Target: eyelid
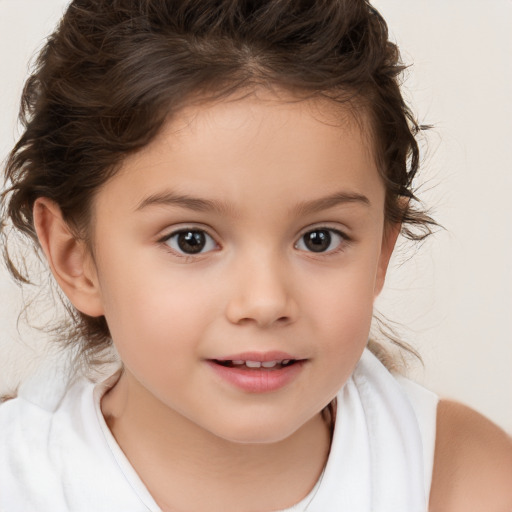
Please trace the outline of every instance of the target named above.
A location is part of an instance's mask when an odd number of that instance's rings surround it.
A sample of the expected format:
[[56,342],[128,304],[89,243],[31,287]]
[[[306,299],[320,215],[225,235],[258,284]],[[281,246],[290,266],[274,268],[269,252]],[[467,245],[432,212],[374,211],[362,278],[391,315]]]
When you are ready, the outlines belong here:
[[348,241],[352,241],[352,237],[348,233],[350,229],[340,226],[338,222],[336,224],[328,222],[313,224],[306,227],[300,230],[297,240],[298,240],[306,234],[313,231],[318,230],[324,230],[334,232],[338,234]]
[[164,242],[170,238],[174,235],[181,232],[188,231],[202,231],[215,240],[217,244],[218,244],[216,235],[212,234],[212,230],[209,226],[202,224],[196,224],[192,222],[190,223],[181,223],[168,227],[162,231],[160,231],[166,233],[158,236],[156,240],[159,243]]

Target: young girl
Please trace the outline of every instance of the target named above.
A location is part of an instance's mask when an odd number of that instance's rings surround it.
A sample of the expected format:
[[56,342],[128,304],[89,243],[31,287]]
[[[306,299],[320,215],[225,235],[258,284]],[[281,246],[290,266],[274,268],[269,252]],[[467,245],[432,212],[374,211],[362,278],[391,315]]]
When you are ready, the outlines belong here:
[[[388,40],[386,23],[366,1],[125,0],[74,0],[42,52],[22,96],[25,131],[6,164],[5,219],[43,251],[54,278],[69,301],[71,327],[59,329],[69,349],[22,385],[17,397],[0,405],[0,509],[4,512],[77,511],[267,512],[280,510],[322,512],[512,511],[512,446],[507,434],[465,406],[438,400],[434,394],[391,372],[392,362],[382,347],[368,340],[374,301],[384,284],[388,263],[399,233],[421,240],[434,222],[419,209],[411,185],[418,169],[417,125],[399,93],[399,50]],[[82,375],[114,352],[120,364],[106,379],[93,383]],[[20,281],[31,279],[18,271],[8,256],[8,263]]]

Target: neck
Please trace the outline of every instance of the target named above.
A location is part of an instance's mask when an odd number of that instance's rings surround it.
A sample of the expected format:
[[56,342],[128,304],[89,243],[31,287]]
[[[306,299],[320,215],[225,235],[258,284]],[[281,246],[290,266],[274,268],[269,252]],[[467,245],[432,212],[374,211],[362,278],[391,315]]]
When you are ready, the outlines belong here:
[[288,508],[303,499],[314,486],[322,471],[327,459],[330,442],[329,428],[319,413],[286,439],[271,443],[235,443],[212,434],[166,406],[139,386],[134,386],[133,378],[124,371],[115,386],[103,396],[101,408],[108,426],[126,456],[162,510],[178,512],[242,512],[258,510],[263,512]]

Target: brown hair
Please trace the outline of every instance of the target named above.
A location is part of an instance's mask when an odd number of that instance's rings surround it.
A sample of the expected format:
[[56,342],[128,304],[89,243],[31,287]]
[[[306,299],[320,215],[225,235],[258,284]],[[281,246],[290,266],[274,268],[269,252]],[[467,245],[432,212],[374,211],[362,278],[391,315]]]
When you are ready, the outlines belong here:
[[[257,86],[280,87],[306,97],[323,96],[339,102],[362,105],[370,121],[376,156],[386,189],[386,218],[389,223],[402,222],[404,235],[418,241],[430,234],[434,221],[419,208],[411,187],[419,165],[419,151],[415,136],[420,128],[402,98],[398,80],[403,68],[396,45],[389,41],[386,22],[368,2],[363,0],[108,0],[74,0],[41,52],[24,89],[20,115],[25,131],[11,153],[6,166],[2,230],[5,243],[7,220],[38,247],[31,211],[36,197],[48,197],[60,206],[64,217],[77,234],[87,240],[91,201],[96,190],[116,172],[125,157],[151,142],[166,120],[194,97],[223,98],[236,91]],[[71,328],[59,330],[65,343],[75,342],[89,362],[112,344],[105,318],[91,318],[67,306],[72,319]],[[29,282],[27,278],[6,251],[6,261],[18,281]],[[372,348],[383,360],[387,359],[381,347],[373,343]]]

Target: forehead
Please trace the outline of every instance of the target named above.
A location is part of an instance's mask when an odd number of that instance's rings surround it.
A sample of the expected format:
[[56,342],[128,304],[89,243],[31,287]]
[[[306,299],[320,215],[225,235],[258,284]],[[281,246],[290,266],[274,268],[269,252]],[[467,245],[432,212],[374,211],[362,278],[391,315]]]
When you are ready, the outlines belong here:
[[324,98],[304,99],[283,92],[254,91],[250,94],[216,101],[192,103],[168,120],[164,127],[153,141],[139,152],[126,158],[118,174],[107,184],[106,189],[117,187],[116,194],[134,207],[151,194],[157,194],[164,188],[176,193],[242,203],[246,207],[260,207],[264,202],[284,204],[283,191],[289,199],[298,202],[345,188],[348,192],[382,196],[382,185],[376,167],[368,121],[363,111]]
[[[213,101],[201,97],[185,106],[170,119],[156,139],[156,145],[164,139],[167,144],[173,140],[183,148],[186,144],[186,138],[192,144],[196,144],[203,135],[229,134],[234,139],[230,142],[236,142],[242,145],[256,145],[259,139],[264,140],[265,134],[271,139],[285,131],[291,144],[303,135],[308,146],[313,146],[317,138],[323,138],[332,143],[332,135],[341,138],[349,134],[367,153],[368,158],[373,159],[374,155],[373,132],[369,117],[361,102],[354,99],[340,102],[321,96],[308,97],[303,94],[296,94],[278,88],[271,89],[255,88],[247,91],[243,90],[229,97]],[[282,151],[284,155],[287,148],[281,136],[275,141],[281,144]],[[150,144],[146,149],[152,150]]]

